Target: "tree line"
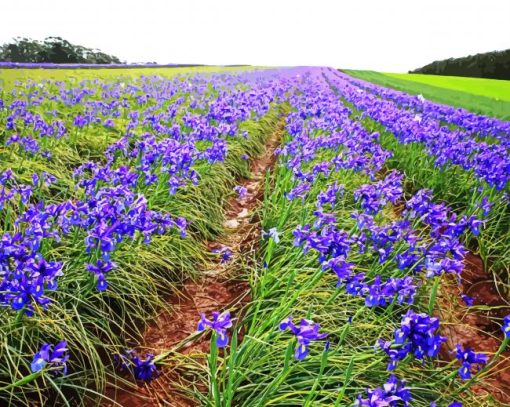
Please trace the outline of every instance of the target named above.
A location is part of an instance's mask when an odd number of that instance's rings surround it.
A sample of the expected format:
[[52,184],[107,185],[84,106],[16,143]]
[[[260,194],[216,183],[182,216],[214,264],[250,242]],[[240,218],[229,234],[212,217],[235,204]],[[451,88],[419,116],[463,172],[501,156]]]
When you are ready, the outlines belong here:
[[475,77],[486,78],[510,80],[510,49],[502,51],[496,51],[472,55],[460,58],[451,58],[444,60],[436,61],[410,72],[414,73],[452,76]]
[[118,57],[107,54],[96,49],[92,49],[79,45],[75,45],[60,37],[48,37],[42,41],[26,38],[15,38],[12,42],[6,43],[0,46],[0,61],[9,62],[40,63],[59,63],[63,64],[70,63],[103,64],[118,64],[122,63]]

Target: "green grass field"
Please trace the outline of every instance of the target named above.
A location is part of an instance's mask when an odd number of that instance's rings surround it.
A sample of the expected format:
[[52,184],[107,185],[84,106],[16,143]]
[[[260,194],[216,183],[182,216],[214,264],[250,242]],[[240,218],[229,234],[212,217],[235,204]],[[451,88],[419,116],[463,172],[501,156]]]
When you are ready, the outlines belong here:
[[382,73],[371,71],[344,70],[350,75],[378,84],[413,94],[421,94],[426,98],[436,102],[464,108],[473,112],[506,120],[510,120],[510,81],[474,78],[468,78],[428,75]]
[[411,81],[453,90],[469,93],[476,95],[489,97],[498,100],[510,101],[510,81],[491,79],[433,75],[417,74],[405,74],[385,73],[385,75],[395,78]]

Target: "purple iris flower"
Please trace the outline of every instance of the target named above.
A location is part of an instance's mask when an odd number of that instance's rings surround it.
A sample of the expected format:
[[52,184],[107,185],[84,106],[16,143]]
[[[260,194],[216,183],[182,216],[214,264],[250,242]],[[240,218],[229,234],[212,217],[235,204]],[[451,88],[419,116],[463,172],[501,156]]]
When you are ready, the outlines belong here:
[[277,244],[280,242],[279,233],[276,228],[270,228],[269,231],[265,232],[263,230],[262,236],[265,238],[272,238],[275,243]]
[[52,345],[48,344],[49,343],[44,343],[40,349],[34,356],[33,360],[31,364],[31,368],[32,372],[36,372],[42,370],[46,364],[47,364],[50,359],[50,354]]
[[464,302],[467,306],[473,306],[474,302],[474,299],[471,297],[467,295],[463,294],[461,294],[461,297]]
[[100,259],[94,264],[86,264],[86,269],[90,272],[95,274],[97,278],[97,283],[96,287],[98,291],[104,291],[108,288],[108,284],[106,280],[106,274],[114,268],[117,267],[115,263],[109,260],[105,261]]
[[504,317],[504,319],[502,329],[503,332],[505,336],[505,338],[510,338],[510,315],[508,315]]
[[339,287],[347,281],[352,275],[354,267],[354,264],[345,261],[344,255],[343,256],[335,257],[327,261],[323,262],[322,269],[324,270],[331,269],[336,275],[338,279],[337,287]]
[[367,398],[363,398],[361,394],[360,394],[355,402],[354,406],[367,407],[380,407],[387,406],[394,407],[401,406],[406,407],[411,405],[410,402],[412,398],[409,388],[405,387],[405,380],[400,381],[392,374],[384,385],[373,390],[367,388]]
[[417,314],[411,309],[402,317],[401,326],[394,331],[394,337],[393,341],[385,341],[381,339],[378,341],[378,345],[387,355],[390,359],[388,370],[394,370],[398,362],[406,358],[408,354],[412,354],[417,359],[422,360],[426,357],[436,357],[439,352],[441,344],[447,339],[435,333],[439,328],[439,319],[428,315],[424,313]]
[[[46,172],[42,173],[43,184],[47,187],[54,183],[57,180],[56,177]],[[41,178],[38,173],[33,173],[32,176],[32,182],[33,186],[38,186],[41,179]]]
[[[488,356],[482,353],[475,353],[469,346],[463,349],[461,345],[457,343],[456,348],[456,358],[463,363],[460,369],[459,367],[459,374],[461,378],[465,380],[471,378],[472,368],[476,365],[485,365],[488,361]],[[477,367],[480,368],[480,366]]]
[[228,247],[224,247],[220,249],[215,249],[214,248],[213,253],[217,253],[221,255],[221,263],[225,263],[231,260],[233,254],[232,250]]
[[126,350],[124,355],[121,355],[120,358],[121,368],[131,372],[137,380],[149,381],[155,378],[158,374],[157,367],[154,362],[154,355],[149,353],[146,354],[144,358],[139,357],[134,350]]
[[366,213],[373,215],[377,214],[389,201],[395,205],[403,193],[402,184],[403,175],[395,171],[388,174],[386,178],[374,184],[367,184],[363,185],[354,192],[354,199],[361,202],[361,206]]
[[301,360],[305,358],[309,351],[309,344],[313,341],[324,339],[328,335],[325,333],[319,333],[320,328],[320,324],[315,323],[311,320],[305,319],[301,319],[299,327],[295,325],[292,320],[292,316],[290,316],[282,321],[279,326],[280,330],[284,330],[288,329],[296,336],[298,344],[295,350],[295,357],[297,360]]
[[473,216],[471,216],[468,220],[468,224],[470,228],[473,235],[478,236],[480,233],[480,228],[483,224],[483,222],[475,217]]
[[490,202],[486,196],[485,195],[482,199],[482,200],[478,205],[478,207],[482,209],[483,215],[485,217],[487,217],[492,207],[492,203]]
[[243,200],[246,197],[247,193],[247,188],[243,186],[239,185],[238,185],[234,187],[234,191],[238,194],[238,198],[239,200]]
[[344,192],[344,185],[339,185],[336,181],[334,184],[330,185],[326,191],[321,191],[317,197],[317,207],[321,207],[326,204],[330,204],[333,208],[336,204],[337,200],[337,196],[343,196]]
[[206,318],[202,312],[200,321],[198,323],[197,330],[201,332],[209,328],[215,331],[217,335],[216,344],[219,348],[225,347],[228,343],[229,339],[226,333],[228,328],[232,327],[232,323],[230,313],[229,311],[225,311],[220,314],[220,313],[216,311],[212,313],[213,318],[212,321]]
[[66,363],[69,358],[67,351],[67,341],[61,341],[54,346],[45,342],[40,349],[35,355],[31,363],[31,370],[35,373],[47,366],[54,367],[60,367],[54,371],[65,375],[67,372],[67,365]]
[[295,187],[287,193],[285,195],[287,199],[292,201],[296,198],[300,197],[303,201],[306,197],[308,192],[311,188],[310,184],[306,182],[303,182]]

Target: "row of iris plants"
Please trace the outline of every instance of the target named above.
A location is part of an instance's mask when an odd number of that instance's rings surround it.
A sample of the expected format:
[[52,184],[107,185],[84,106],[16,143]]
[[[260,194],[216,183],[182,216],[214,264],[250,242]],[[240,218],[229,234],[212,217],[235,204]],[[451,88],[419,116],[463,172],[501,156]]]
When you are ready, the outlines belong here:
[[169,305],[162,299],[211,256],[203,242],[222,233],[224,203],[231,196],[236,177],[249,176],[249,160],[263,152],[265,141],[280,120],[282,103],[293,84],[283,79],[293,70],[266,70],[241,73],[178,76],[169,79],[160,77],[120,78],[113,80],[28,81],[0,90],[0,349],[0,405],[80,405],[86,402],[97,402],[107,383],[119,383],[130,372],[140,379],[147,378],[153,366],[151,355],[145,356],[126,350],[140,342],[145,327],[156,314]]
[[368,129],[380,133],[380,144],[394,154],[387,164],[392,168],[405,172],[409,181],[405,187],[410,191],[425,188],[431,189],[438,198],[446,202],[460,214],[469,216],[480,208],[484,211],[483,227],[476,236],[470,236],[465,243],[474,252],[482,257],[486,269],[492,272],[508,298],[510,290],[510,204],[510,164],[508,123],[436,104],[419,97],[393,91],[355,79],[339,72],[330,77],[331,84],[342,99],[353,108],[353,113]]
[[[264,232],[259,266],[251,270],[252,300],[242,320],[234,322],[227,311],[214,314],[212,321],[203,315],[198,330],[212,329],[208,394],[194,393],[204,405],[227,406],[305,405],[364,406],[488,406],[498,404],[489,393],[469,392],[471,384],[483,381],[484,374],[495,364],[510,339],[510,316],[501,321],[501,347],[495,355],[487,355],[458,344],[449,350],[441,329],[441,321],[434,314],[438,289],[446,274],[460,275],[467,250],[465,243],[481,235],[490,218],[490,210],[481,202],[460,213],[432,188],[408,188],[408,172],[394,168],[395,153],[382,143],[380,133],[368,131],[356,111],[338,97],[348,86],[332,70],[315,68],[292,79],[298,91],[287,97],[293,111],[287,116],[283,144],[276,152],[279,158],[276,168],[266,179],[266,192],[261,214]],[[462,296],[466,308],[472,304],[472,298]]]

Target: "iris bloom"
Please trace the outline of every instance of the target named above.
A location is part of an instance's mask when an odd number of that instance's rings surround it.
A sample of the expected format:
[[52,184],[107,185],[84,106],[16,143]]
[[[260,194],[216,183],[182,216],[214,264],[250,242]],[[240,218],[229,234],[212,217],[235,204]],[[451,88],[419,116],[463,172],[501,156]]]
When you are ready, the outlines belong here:
[[506,315],[508,316],[504,317],[504,321],[503,323],[502,330],[505,335],[505,338],[510,338],[510,315]]
[[153,379],[158,373],[157,368],[154,362],[154,355],[149,353],[145,355],[145,358],[141,358],[136,354],[134,350],[126,350],[124,355],[120,355],[120,360],[122,369],[126,370],[131,371],[134,376],[137,380],[149,381]]
[[381,387],[372,390],[367,388],[367,394],[368,398],[364,399],[360,394],[355,402],[355,406],[377,407],[390,406],[401,406],[406,407],[411,405],[410,402],[412,398],[409,388],[405,387],[405,381],[397,379],[394,375],[391,375],[386,383]]
[[482,365],[488,363],[488,356],[482,353],[475,353],[469,346],[463,349],[461,345],[457,343],[456,358],[463,363],[459,370],[459,374],[461,378],[465,380],[471,378],[471,373],[473,365]]
[[217,335],[216,344],[219,348],[225,347],[228,343],[228,336],[225,334],[228,328],[232,327],[230,312],[226,311],[220,314],[220,313],[216,311],[212,313],[213,319],[212,321],[206,318],[204,313],[201,314],[201,318],[196,329],[201,332],[209,328],[215,331]]
[[33,359],[31,363],[31,370],[35,373],[42,370],[45,366],[49,365],[55,367],[62,367],[58,371],[65,375],[67,372],[67,367],[66,363],[69,357],[67,354],[67,341],[61,341],[53,347],[53,345],[47,343],[43,344],[39,351],[35,354]]
[[321,324],[315,323],[311,320],[305,319],[301,319],[299,327],[295,325],[292,320],[292,316],[290,316],[280,323],[279,328],[282,330],[290,329],[291,332],[296,336],[298,344],[295,350],[295,357],[297,360],[301,360],[305,358],[309,351],[309,344],[313,341],[324,339],[328,335],[324,333],[319,333],[320,325]]
[[461,294],[461,297],[464,302],[467,306],[472,306],[474,303],[474,299],[471,297],[467,295],[463,294]]
[[243,186],[239,185],[234,187],[234,191],[238,194],[238,198],[239,200],[243,200],[246,196],[247,192],[247,188]]
[[97,283],[96,287],[98,291],[104,291],[108,288],[108,284],[105,275],[115,267],[116,267],[116,264],[108,260],[106,262],[100,259],[94,264],[86,264],[86,269],[90,272],[95,274],[97,278]]
[[232,251],[229,247],[224,247],[220,249],[215,249],[214,248],[213,253],[217,253],[221,255],[221,260],[220,258],[221,263],[225,263],[232,259],[233,254]]
[[438,354],[442,343],[446,341],[446,338],[436,334],[436,332],[439,328],[439,319],[423,313],[416,314],[413,310],[410,310],[402,317],[401,326],[394,331],[394,337],[393,341],[385,341],[381,339],[378,341],[378,345],[387,355],[390,359],[388,370],[394,370],[398,362],[406,358],[408,354],[412,354],[417,359],[422,360],[426,357],[435,358]]
[[269,231],[261,233],[264,238],[272,238],[275,243],[277,244],[280,242],[279,233],[276,228],[270,228]]

